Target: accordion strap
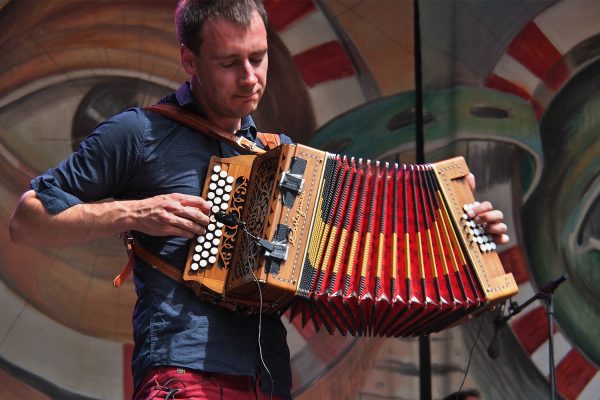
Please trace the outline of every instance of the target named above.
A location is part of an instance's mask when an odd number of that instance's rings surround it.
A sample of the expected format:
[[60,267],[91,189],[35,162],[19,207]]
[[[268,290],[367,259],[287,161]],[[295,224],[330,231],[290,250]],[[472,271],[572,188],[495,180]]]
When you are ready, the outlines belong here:
[[[163,103],[145,107],[145,109],[175,121],[183,125],[191,128],[199,132],[215,139],[222,140],[240,150],[247,151],[257,154],[261,154],[266,151],[256,146],[256,143],[244,137],[237,136],[220,128],[205,118],[185,110],[177,105],[169,103]],[[270,133],[265,133],[259,132],[257,136],[261,142],[266,148],[271,149],[277,147],[280,143],[279,135]]]
[[123,235],[124,242],[126,246],[129,259],[128,262],[122,271],[113,281],[113,286],[118,288],[126,280],[133,270],[134,258],[134,254],[144,261],[179,283],[184,283],[182,276],[182,272],[177,268],[171,264],[166,262],[159,257],[153,254],[135,242],[129,233],[124,233]]

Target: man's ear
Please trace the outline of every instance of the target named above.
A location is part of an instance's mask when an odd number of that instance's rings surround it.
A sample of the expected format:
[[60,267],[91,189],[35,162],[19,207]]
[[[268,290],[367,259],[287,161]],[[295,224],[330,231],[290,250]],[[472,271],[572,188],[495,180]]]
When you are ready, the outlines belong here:
[[188,75],[196,75],[195,64],[195,55],[184,43],[180,47],[180,61],[182,66]]

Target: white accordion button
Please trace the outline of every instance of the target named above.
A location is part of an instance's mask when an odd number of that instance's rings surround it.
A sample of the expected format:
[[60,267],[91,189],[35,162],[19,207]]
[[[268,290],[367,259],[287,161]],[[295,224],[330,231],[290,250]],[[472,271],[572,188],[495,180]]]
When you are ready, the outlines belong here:
[[221,166],[219,165],[215,165],[213,168],[213,172],[218,173],[221,171]]
[[198,263],[192,263],[190,266],[191,270],[196,271],[200,268],[199,267]]

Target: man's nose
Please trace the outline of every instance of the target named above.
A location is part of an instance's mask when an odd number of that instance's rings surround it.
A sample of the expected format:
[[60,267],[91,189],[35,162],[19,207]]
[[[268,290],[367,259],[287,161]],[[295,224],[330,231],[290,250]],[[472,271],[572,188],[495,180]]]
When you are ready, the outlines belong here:
[[250,84],[255,85],[258,81],[255,68],[252,63],[248,60],[246,60],[243,64],[242,70],[241,73],[241,82],[245,84]]

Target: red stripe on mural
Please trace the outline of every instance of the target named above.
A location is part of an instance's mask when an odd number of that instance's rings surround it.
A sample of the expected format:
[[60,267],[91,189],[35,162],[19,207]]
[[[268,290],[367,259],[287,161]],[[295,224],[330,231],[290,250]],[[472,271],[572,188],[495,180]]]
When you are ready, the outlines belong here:
[[[529,355],[533,354],[542,344],[548,340],[548,324],[546,311],[544,307],[538,306],[513,323],[512,328],[522,344],[526,351]],[[556,326],[554,331],[557,331]]]
[[486,87],[507,93],[510,93],[529,101],[531,104],[538,121],[543,114],[544,109],[538,102],[533,99],[531,94],[524,88],[493,73],[489,78],[486,84]]
[[518,85],[495,74],[492,74],[488,79],[486,86],[487,87],[504,92],[513,94],[521,97],[526,100],[531,100],[532,98],[531,94],[524,88]]
[[557,389],[564,398],[569,399],[576,399],[599,370],[586,359],[575,349],[571,349],[567,355],[560,361],[556,368],[556,377]]
[[542,30],[532,21],[526,25],[509,46],[507,52],[554,90],[558,90],[562,85],[570,77],[570,71],[561,54],[546,36]]
[[332,41],[307,50],[294,56],[293,59],[301,74],[306,84],[311,87],[323,82],[339,79],[346,77],[355,75],[355,71],[350,60],[341,44],[336,41]]
[[134,386],[132,373],[131,366],[131,362],[133,353],[134,345],[131,343],[123,344],[123,387],[124,399],[131,399],[133,395]]
[[316,8],[312,0],[296,0],[292,1],[286,0],[265,0],[264,5],[268,15],[270,25],[277,31],[281,31],[293,23],[306,15],[316,11]]
[[529,274],[526,263],[523,249],[519,246],[514,246],[505,250],[499,254],[502,265],[506,268],[507,272],[512,273],[514,277],[517,284],[519,285],[526,282],[530,280]]

